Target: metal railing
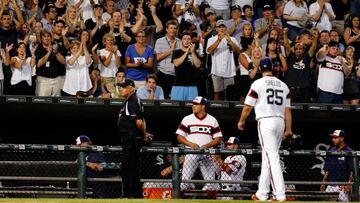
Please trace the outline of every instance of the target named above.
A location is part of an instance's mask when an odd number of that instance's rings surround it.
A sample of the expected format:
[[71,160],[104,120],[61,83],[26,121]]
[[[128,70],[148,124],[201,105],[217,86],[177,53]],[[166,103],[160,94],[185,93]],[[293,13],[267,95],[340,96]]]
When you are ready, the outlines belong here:
[[[85,157],[85,153],[91,152],[96,153],[106,153],[112,163],[115,159],[118,163],[122,152],[122,147],[118,146],[99,146],[79,147],[72,145],[1,144],[0,145],[0,175],[0,180],[2,184],[0,187],[0,195],[28,193],[33,194],[43,194],[74,195],[79,198],[84,198],[92,194],[94,191],[89,190],[89,183],[93,182],[116,183],[121,183],[121,176],[99,177],[91,178],[87,177],[87,170]],[[161,179],[152,175],[144,175],[140,181],[147,183],[163,184],[171,182],[172,198],[182,198],[181,187],[181,183],[185,183],[198,184],[202,185],[206,183],[221,184],[225,183],[247,185],[253,186],[258,184],[257,178],[256,165],[258,161],[250,160],[261,155],[261,150],[257,149],[240,149],[235,151],[223,149],[202,149],[196,150],[177,147],[143,147],[141,152],[142,156],[152,156],[162,154],[172,154],[172,179]],[[287,173],[289,177],[298,176],[298,178],[285,178],[286,185],[306,186],[306,188],[315,188],[323,184],[330,185],[352,185],[351,201],[359,201],[359,163],[360,151],[346,152],[317,151],[307,150],[295,150],[293,151],[281,150],[280,154],[284,159],[285,165],[291,166],[290,172]],[[205,180],[198,178],[191,180],[181,181],[181,164],[178,157],[189,154],[222,155],[245,155],[251,164],[250,168],[245,172],[250,174],[241,181]],[[294,162],[299,161],[303,156],[307,159],[314,159],[317,157],[329,157],[327,156],[346,157],[352,159],[354,182],[322,182],[321,179],[310,179],[310,175],[300,173],[306,173],[302,162]],[[290,192],[293,196],[302,197],[307,194],[321,195],[325,193],[313,189],[309,190],[301,190]],[[221,195],[234,197],[241,196],[248,196],[250,192],[234,192],[222,191]],[[48,187],[41,186],[35,184],[38,180],[41,183],[48,183],[63,182],[67,185]],[[20,168],[19,175],[16,170],[2,172],[9,164],[14,164]],[[54,176],[45,173],[37,174],[38,170],[48,172],[46,168],[52,166],[60,171],[50,171]],[[143,170],[154,170],[150,164],[142,167]],[[28,181],[36,185],[29,185],[23,186],[22,183]],[[16,181],[16,184],[3,184],[6,182]],[[23,174],[20,170],[27,170],[28,174]],[[196,195],[196,190],[193,190],[190,195]],[[33,173],[28,171],[32,168],[36,168]],[[66,167],[60,170],[60,166]],[[40,166],[45,168],[41,170]],[[289,160],[293,162],[286,162]],[[203,193],[198,196],[204,195]]]

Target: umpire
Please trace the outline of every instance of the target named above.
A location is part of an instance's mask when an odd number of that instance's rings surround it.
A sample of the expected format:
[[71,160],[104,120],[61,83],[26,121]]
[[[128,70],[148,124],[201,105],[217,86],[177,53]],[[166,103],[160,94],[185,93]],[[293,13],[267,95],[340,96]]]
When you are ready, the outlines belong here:
[[120,111],[118,121],[119,133],[123,150],[123,166],[122,170],[123,192],[123,198],[142,198],[142,186],[140,182],[140,148],[142,143],[149,141],[151,134],[146,132],[146,124],[145,124],[143,107],[140,101],[137,97],[135,93],[135,84],[133,80],[126,79],[123,83],[117,84],[120,88],[120,96],[126,99]]

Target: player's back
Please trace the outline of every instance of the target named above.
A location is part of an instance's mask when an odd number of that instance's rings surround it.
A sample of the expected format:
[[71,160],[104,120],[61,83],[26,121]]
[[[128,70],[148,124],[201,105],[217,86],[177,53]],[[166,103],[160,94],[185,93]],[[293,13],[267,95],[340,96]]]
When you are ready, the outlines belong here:
[[255,107],[256,120],[263,118],[270,117],[280,117],[284,118],[285,107],[290,107],[289,89],[286,84],[277,78],[273,76],[266,76],[257,80],[252,84],[249,92],[244,103]]

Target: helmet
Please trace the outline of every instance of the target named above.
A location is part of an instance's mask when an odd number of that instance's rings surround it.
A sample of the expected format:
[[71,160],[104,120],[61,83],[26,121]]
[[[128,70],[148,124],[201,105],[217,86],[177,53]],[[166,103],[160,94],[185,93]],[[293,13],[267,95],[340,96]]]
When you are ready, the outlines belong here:
[[271,58],[267,57],[266,57],[260,60],[260,71],[263,72],[268,71],[272,71],[273,69],[272,65],[272,61]]

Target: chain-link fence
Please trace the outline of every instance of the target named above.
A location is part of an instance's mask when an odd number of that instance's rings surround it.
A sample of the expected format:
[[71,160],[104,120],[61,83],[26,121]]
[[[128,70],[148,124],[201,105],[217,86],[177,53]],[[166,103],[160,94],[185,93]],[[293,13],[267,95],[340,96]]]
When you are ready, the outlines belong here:
[[[122,196],[121,166],[122,154],[122,147],[108,147],[94,146],[83,148],[67,145],[0,145],[0,197],[52,197],[73,198],[77,197],[108,198],[118,198]],[[250,199],[250,196],[256,192],[261,168],[261,151],[257,149],[243,149],[234,151],[217,149],[203,150],[193,150],[174,147],[151,147],[142,149],[141,158],[141,178],[144,198],[152,198],[167,199],[174,198],[237,199]],[[289,200],[350,201],[359,201],[359,152],[301,151],[281,151],[281,164],[286,185],[286,193]],[[327,175],[326,181],[322,182],[324,175]],[[332,175],[329,171],[338,171]],[[348,176],[352,174],[352,178]]]

